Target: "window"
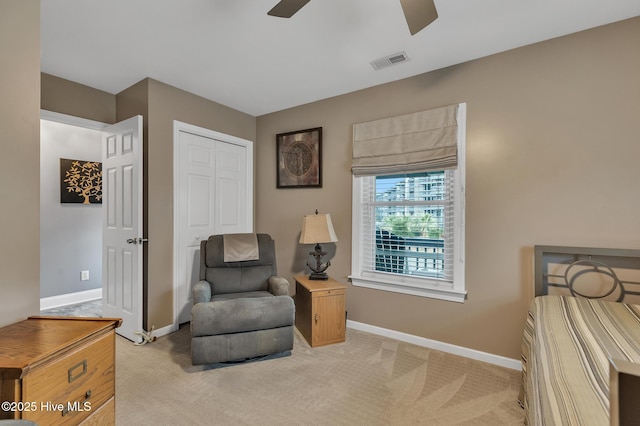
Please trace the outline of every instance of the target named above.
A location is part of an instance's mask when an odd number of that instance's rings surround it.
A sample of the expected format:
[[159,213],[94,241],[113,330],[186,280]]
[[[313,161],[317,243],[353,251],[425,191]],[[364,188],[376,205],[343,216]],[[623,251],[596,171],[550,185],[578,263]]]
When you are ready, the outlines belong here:
[[351,278],[353,285],[459,302],[463,302],[466,294],[464,282],[464,195],[465,109],[462,103],[457,112],[457,166],[453,169],[414,171],[407,173],[357,176],[353,176],[353,206],[352,273]]

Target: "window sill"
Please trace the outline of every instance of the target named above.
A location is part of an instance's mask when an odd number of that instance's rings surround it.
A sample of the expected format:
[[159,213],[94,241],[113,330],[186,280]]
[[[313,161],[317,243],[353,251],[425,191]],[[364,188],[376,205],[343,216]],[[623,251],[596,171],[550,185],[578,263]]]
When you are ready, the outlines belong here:
[[390,279],[382,279],[379,277],[371,277],[355,276],[353,275],[349,277],[354,286],[374,289],[436,299],[460,303],[464,303],[466,296],[466,291],[460,291],[452,288],[429,283],[421,283],[417,285],[413,283]]

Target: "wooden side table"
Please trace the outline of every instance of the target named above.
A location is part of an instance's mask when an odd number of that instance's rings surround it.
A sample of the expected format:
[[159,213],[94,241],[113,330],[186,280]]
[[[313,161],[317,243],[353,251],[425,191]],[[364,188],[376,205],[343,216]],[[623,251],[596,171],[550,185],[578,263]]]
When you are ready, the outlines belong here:
[[345,341],[346,314],[345,309],[345,300],[346,286],[330,278],[326,280],[310,280],[308,276],[295,276],[296,288],[295,302],[296,306],[295,323],[296,327],[312,347],[326,345]]

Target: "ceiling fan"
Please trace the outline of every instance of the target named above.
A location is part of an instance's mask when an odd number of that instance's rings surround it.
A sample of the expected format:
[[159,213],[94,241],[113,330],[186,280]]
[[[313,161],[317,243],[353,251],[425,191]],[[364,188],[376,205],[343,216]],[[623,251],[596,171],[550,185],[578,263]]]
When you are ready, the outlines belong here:
[[[437,11],[435,7],[434,0],[400,0],[403,10],[411,35],[415,34],[433,22],[438,16]],[[268,15],[285,18],[290,18],[311,0],[282,0],[272,8],[268,13]]]

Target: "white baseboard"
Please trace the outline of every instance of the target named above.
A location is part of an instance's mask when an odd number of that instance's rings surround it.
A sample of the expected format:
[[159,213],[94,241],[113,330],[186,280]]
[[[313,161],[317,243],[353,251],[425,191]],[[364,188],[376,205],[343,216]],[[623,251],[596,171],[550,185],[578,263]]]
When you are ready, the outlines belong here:
[[488,363],[515,370],[521,371],[522,368],[521,361],[463,347],[400,332],[371,325],[350,320],[347,320],[347,327],[350,328],[375,334],[424,347]]
[[170,334],[178,330],[178,327],[173,324],[170,324],[170,325],[157,329],[154,328],[153,333],[154,336],[159,337]]
[[102,298],[102,288],[95,289],[60,295],[43,298],[40,299],[40,310],[50,309],[80,303],[96,300]]

